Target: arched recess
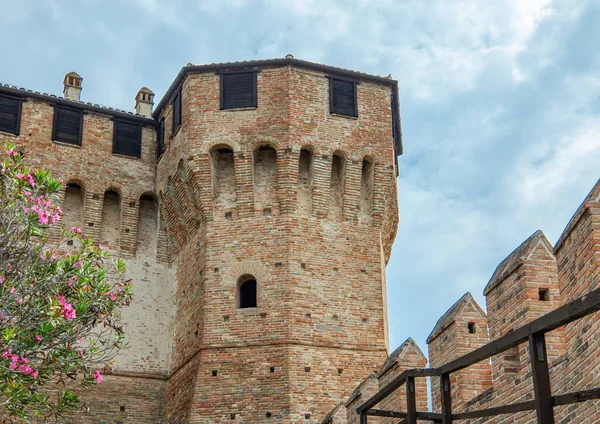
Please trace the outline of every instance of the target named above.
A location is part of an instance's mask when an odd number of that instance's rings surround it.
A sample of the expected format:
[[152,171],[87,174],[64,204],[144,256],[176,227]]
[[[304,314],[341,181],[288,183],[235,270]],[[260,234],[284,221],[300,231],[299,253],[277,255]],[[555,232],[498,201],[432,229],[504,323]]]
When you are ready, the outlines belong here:
[[274,212],[278,209],[277,184],[278,184],[277,171],[277,155],[276,151],[272,146],[264,145],[257,148],[254,152],[254,198],[255,210],[266,214],[269,209]]
[[270,278],[266,268],[258,261],[244,261],[235,263],[224,273],[222,282],[224,287],[228,287],[230,291],[232,300],[235,304],[236,309],[240,307],[240,300],[239,296],[240,284],[250,279],[256,280],[256,304],[260,307],[265,307],[266,300],[264,293],[265,287],[269,286]]
[[222,212],[235,209],[236,205],[236,187],[234,161],[234,152],[228,145],[218,145],[213,148],[210,155],[211,161],[211,173],[213,194],[215,209]]
[[330,183],[330,193],[329,216],[334,219],[339,220],[342,216],[344,195],[345,177],[345,157],[342,152],[338,152],[333,153]]
[[109,189],[104,193],[102,214],[100,238],[101,243],[112,249],[118,249],[120,245],[121,215],[121,197],[119,193],[113,189]]
[[257,308],[257,280],[252,274],[246,274],[241,276],[238,280],[237,285],[237,306],[239,309],[250,308]]
[[61,218],[62,226],[69,229],[72,227],[83,228],[84,218],[84,207],[85,191],[81,185],[76,183],[68,183],[66,186],[63,205],[62,209],[63,213]]
[[156,252],[158,231],[158,203],[154,195],[150,194],[145,194],[140,197],[139,204],[139,212],[137,238],[136,255],[149,255],[154,256]]
[[302,148],[300,153],[298,177],[298,191],[297,195],[299,212],[310,215],[312,211],[312,201],[314,166],[313,151],[307,148]]
[[372,217],[373,207],[374,181],[374,163],[373,159],[369,157],[365,157],[362,162],[361,181],[360,215],[363,220],[368,220]]

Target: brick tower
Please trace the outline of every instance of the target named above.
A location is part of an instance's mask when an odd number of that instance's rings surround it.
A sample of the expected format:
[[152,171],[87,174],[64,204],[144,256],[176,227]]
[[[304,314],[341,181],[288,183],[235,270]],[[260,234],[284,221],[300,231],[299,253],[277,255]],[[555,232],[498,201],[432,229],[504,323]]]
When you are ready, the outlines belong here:
[[130,349],[120,353],[103,383],[82,393],[88,410],[77,412],[68,422],[121,422],[136,423],[231,422],[316,423],[362,381],[380,368],[388,353],[385,269],[397,228],[396,158],[402,151],[397,84],[394,80],[288,58],[184,67],[153,112],[154,93],[144,86],[136,95],[136,114],[80,101],[83,78],[73,71],[64,77],[64,98],[9,86],[0,86],[0,142],[15,142],[33,167],[44,167],[65,180],[63,226],[77,226],[127,261],[127,278],[132,278],[135,302],[122,312]]
[[316,422],[386,358],[388,351],[385,290],[385,269],[397,226],[396,173],[395,158],[401,149],[397,102],[397,86],[394,80],[288,59],[184,67],[153,114],[160,126],[157,183],[172,260],[178,283],[172,370],[167,393],[166,421]]

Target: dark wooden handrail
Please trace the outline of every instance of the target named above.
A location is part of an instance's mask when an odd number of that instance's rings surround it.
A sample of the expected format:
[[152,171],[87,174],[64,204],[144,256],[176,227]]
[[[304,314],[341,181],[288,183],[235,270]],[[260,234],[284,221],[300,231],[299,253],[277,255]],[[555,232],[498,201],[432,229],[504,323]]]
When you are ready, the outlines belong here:
[[[367,416],[403,418],[402,423],[415,424],[417,419],[450,424],[454,420],[494,416],[525,411],[536,410],[539,424],[554,424],[553,406],[582,402],[600,398],[600,387],[556,396],[551,395],[544,334],[600,310],[600,289],[597,289],[531,322],[488,344],[437,368],[413,369],[404,371],[357,408],[361,424],[367,424]],[[503,352],[524,342],[529,342],[534,394],[535,400],[481,410],[453,414],[451,410],[451,391],[449,374],[453,373]],[[442,414],[416,411],[414,393],[407,395],[407,412],[372,409],[405,383],[414,389],[414,377],[440,377],[442,398]]]

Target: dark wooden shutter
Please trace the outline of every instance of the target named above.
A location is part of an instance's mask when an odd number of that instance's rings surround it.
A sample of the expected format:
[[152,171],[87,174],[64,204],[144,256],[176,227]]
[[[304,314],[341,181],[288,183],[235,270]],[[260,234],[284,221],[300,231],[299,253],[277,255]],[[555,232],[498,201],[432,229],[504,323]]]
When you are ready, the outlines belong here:
[[257,86],[256,71],[247,72],[225,73],[221,74],[221,109],[228,109],[252,107],[257,107]]
[[81,111],[55,106],[54,114],[54,118],[52,139],[58,141],[76,145],[81,145],[83,116],[83,112]]
[[176,95],[172,102],[172,134],[173,136],[181,124],[182,120],[181,115],[181,90],[182,89],[178,90]]
[[21,106],[21,98],[16,97],[0,95],[0,131],[18,135],[20,130]]
[[331,78],[330,79],[330,112],[346,116],[357,117],[356,88],[356,83],[351,81],[347,81]]
[[135,157],[141,157],[141,141],[142,129],[139,124],[115,120],[114,125],[113,153]]
[[164,150],[164,118],[162,118],[159,122],[157,129],[157,158],[160,158]]

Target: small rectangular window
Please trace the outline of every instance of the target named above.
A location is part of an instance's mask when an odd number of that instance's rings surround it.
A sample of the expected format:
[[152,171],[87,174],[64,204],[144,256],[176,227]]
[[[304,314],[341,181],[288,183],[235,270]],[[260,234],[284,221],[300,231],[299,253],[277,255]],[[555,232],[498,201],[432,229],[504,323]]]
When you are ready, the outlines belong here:
[[164,151],[164,133],[165,129],[164,128],[164,118],[162,118],[159,122],[156,132],[157,132],[157,158],[161,158],[160,157]]
[[329,77],[330,113],[332,113],[352,117],[358,117],[357,100],[357,92],[356,88],[357,82],[339,79]]
[[141,158],[141,148],[142,128],[139,124],[116,120],[114,122],[113,149],[113,153],[134,157]]
[[182,122],[182,106],[181,93],[181,89],[179,89],[176,94],[172,102],[172,136],[176,133]]
[[4,95],[0,95],[0,131],[17,135],[20,133],[21,109],[22,98]]
[[257,107],[257,71],[251,71],[249,72],[239,72],[225,73],[221,74],[220,94],[221,109],[233,109],[240,108]]
[[54,113],[54,118],[52,136],[52,140],[81,146],[82,142],[83,111],[57,106],[55,106]]

